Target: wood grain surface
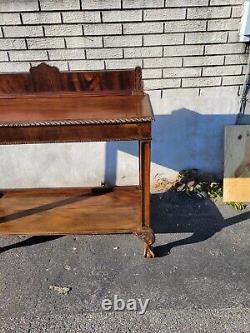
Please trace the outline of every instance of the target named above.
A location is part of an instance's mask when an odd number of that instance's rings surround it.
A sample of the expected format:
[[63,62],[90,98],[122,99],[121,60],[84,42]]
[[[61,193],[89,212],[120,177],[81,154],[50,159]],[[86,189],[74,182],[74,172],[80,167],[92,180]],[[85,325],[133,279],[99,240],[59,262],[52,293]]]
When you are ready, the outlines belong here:
[[20,234],[33,235],[120,233],[133,232],[144,241],[144,256],[149,258],[154,256],[152,248],[155,238],[150,225],[150,173],[151,151],[151,123],[153,119],[153,113],[149,98],[143,91],[141,68],[122,70],[67,72],[60,73],[59,69],[41,63],[39,66],[31,68],[30,73],[12,74],[0,74],[0,144],[14,144],[121,140],[139,140],[140,182],[139,187],[107,189],[54,189],[1,191],[0,204],[0,234],[16,235]]
[[33,97],[0,98],[0,127],[7,126],[41,126],[52,125],[93,124],[131,123],[150,122],[153,118],[150,102],[147,95],[122,96],[79,96],[79,94],[74,96],[57,96],[56,95],[44,97],[37,96]]
[[138,66],[136,69],[114,70],[82,71],[61,72],[55,67],[43,63],[31,68],[29,73],[0,74],[0,96],[26,95],[36,93],[40,94],[45,93],[52,93],[59,92],[63,93],[72,92],[81,92],[81,94],[95,94],[99,95],[116,94],[116,95],[123,94],[127,95],[136,94],[143,94],[141,72],[141,70]]
[[133,187],[121,187],[110,190],[101,188],[96,190],[90,189],[46,189],[2,191],[2,196],[0,200],[0,234],[14,234],[37,235],[62,234],[85,234],[108,233],[131,232],[140,230],[141,220],[141,190],[135,186]]
[[244,202],[250,202],[250,126],[246,125],[229,126],[225,128],[225,151],[224,174],[223,199],[226,202],[231,202],[235,201]]

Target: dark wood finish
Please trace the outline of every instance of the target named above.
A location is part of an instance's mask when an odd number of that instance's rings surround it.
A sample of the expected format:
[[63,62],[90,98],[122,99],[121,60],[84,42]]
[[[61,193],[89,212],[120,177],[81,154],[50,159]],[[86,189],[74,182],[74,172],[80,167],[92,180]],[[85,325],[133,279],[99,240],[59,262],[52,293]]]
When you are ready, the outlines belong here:
[[151,142],[149,141],[141,141],[140,143],[141,147],[140,152],[141,168],[140,172],[141,176],[142,196],[142,218],[143,226],[149,227],[150,225],[150,174],[151,152]]
[[155,239],[154,233],[150,227],[150,175],[151,153],[151,140],[145,140],[143,141],[139,141],[139,183],[142,190],[141,202],[142,220],[142,231],[135,233],[139,238],[144,240],[144,257],[147,258],[154,257],[154,253],[152,249],[152,244],[154,243]]
[[148,123],[144,123],[142,124],[133,124],[101,125],[101,132],[100,129],[100,125],[93,125],[89,126],[83,125],[55,126],[43,126],[39,127],[35,126],[31,127],[0,127],[0,144],[14,144],[37,143],[46,143],[69,142],[94,141],[127,140],[139,140],[144,138],[151,139],[150,124]]
[[58,69],[44,64],[31,68],[30,73],[12,74],[0,74],[0,144],[13,144],[61,142],[97,141],[120,140],[139,140],[140,182],[138,187],[121,187],[110,189],[104,187],[97,189],[77,189],[1,190],[2,196],[0,200],[0,234],[25,234],[34,235],[78,233],[83,234],[133,232],[144,241],[144,257],[153,257],[152,245],[154,241],[154,235],[150,225],[150,160],[151,124],[153,117],[151,105],[148,97],[143,91],[141,71],[139,67],[127,70],[67,72],[60,73]]
[[74,96],[58,96],[42,97],[36,96],[36,98],[32,97],[18,98],[0,98],[0,127],[9,126],[36,126],[59,125],[84,124],[82,125],[103,124],[113,124],[136,123],[149,122],[153,120],[148,96],[144,95],[134,96],[80,96],[78,94]]
[[141,75],[141,69],[139,68],[127,70],[114,70],[92,71],[59,72],[58,68],[49,66],[43,63],[36,67],[32,67],[29,73],[3,74],[0,75],[0,96],[27,95],[37,93],[39,94],[59,92],[64,93],[81,92],[81,94],[85,94],[108,95],[112,94],[117,95],[122,95],[143,94]]
[[101,191],[89,189],[71,189],[35,190],[3,191],[0,203],[0,209],[1,213],[0,222],[0,234],[4,234],[15,235],[19,234],[30,235],[40,235],[81,234],[114,233],[134,232],[140,229],[141,217],[141,190],[135,186],[133,187],[125,187],[115,188],[111,190],[108,189]]
[[147,258],[151,258],[155,257],[154,251],[152,249],[152,245],[155,241],[155,236],[153,231],[151,228],[144,226],[139,232],[135,232],[135,235],[144,241],[144,257]]

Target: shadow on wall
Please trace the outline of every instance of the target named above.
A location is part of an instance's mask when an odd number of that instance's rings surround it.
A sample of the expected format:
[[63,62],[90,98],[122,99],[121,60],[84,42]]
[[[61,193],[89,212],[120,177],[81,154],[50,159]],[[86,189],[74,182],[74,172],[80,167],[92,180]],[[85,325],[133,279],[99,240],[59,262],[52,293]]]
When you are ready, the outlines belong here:
[[[195,168],[207,172],[222,174],[223,169],[224,149],[224,126],[235,124],[236,119],[236,115],[208,114],[200,114],[194,111],[183,108],[174,111],[169,115],[156,115],[153,123],[152,132],[153,141],[152,142],[152,162],[156,164],[175,171],[179,171],[184,169]],[[138,157],[138,147],[137,143],[125,142],[108,142],[106,146],[105,182],[109,184],[115,184],[117,179],[116,172],[118,151],[122,151]]]

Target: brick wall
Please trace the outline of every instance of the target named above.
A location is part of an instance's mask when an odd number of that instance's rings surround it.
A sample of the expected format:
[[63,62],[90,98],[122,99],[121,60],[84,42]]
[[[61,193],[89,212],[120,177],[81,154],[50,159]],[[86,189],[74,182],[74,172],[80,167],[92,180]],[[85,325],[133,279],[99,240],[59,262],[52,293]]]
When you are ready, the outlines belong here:
[[56,65],[62,70],[106,69],[133,67],[137,65],[142,66],[146,90],[160,90],[164,96],[170,90],[183,89],[189,93],[196,95],[202,95],[209,91],[211,87],[220,87],[237,94],[244,77],[244,70],[247,59],[246,44],[238,42],[238,34],[241,12],[242,0],[98,0],[0,0],[0,72],[28,71],[29,67],[43,61]]
[[[243,83],[248,55],[248,51],[245,43],[239,43],[238,33],[243,0],[80,0],[10,0],[0,0],[0,72],[28,71],[30,66],[44,61],[57,66],[62,70],[110,69],[142,66],[145,88],[149,91],[155,115],[153,130],[151,175],[152,185],[161,178],[174,179],[178,170],[192,168],[223,174],[223,132],[225,126],[235,124],[236,116],[239,110],[240,89]],[[138,180],[138,148],[136,143],[90,143],[38,145],[0,146],[1,159],[0,166],[0,188],[25,187],[76,186],[97,186],[104,181],[121,185],[136,184]]]

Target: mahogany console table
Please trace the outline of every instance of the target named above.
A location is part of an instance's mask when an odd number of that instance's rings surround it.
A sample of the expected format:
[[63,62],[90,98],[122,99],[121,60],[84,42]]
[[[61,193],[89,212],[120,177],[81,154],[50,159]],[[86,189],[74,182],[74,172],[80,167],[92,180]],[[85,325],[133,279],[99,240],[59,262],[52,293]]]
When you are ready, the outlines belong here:
[[144,241],[144,257],[154,257],[151,246],[154,242],[154,234],[150,226],[150,167],[152,110],[148,95],[143,93],[141,71],[139,67],[129,70],[114,70],[67,72],[61,72],[55,67],[51,67],[45,64],[30,68],[30,73],[0,74],[0,144],[54,143],[69,142],[123,140],[139,140],[139,186],[122,186],[93,188],[4,189],[0,190],[0,235],[56,235],[67,234],[134,233]]

